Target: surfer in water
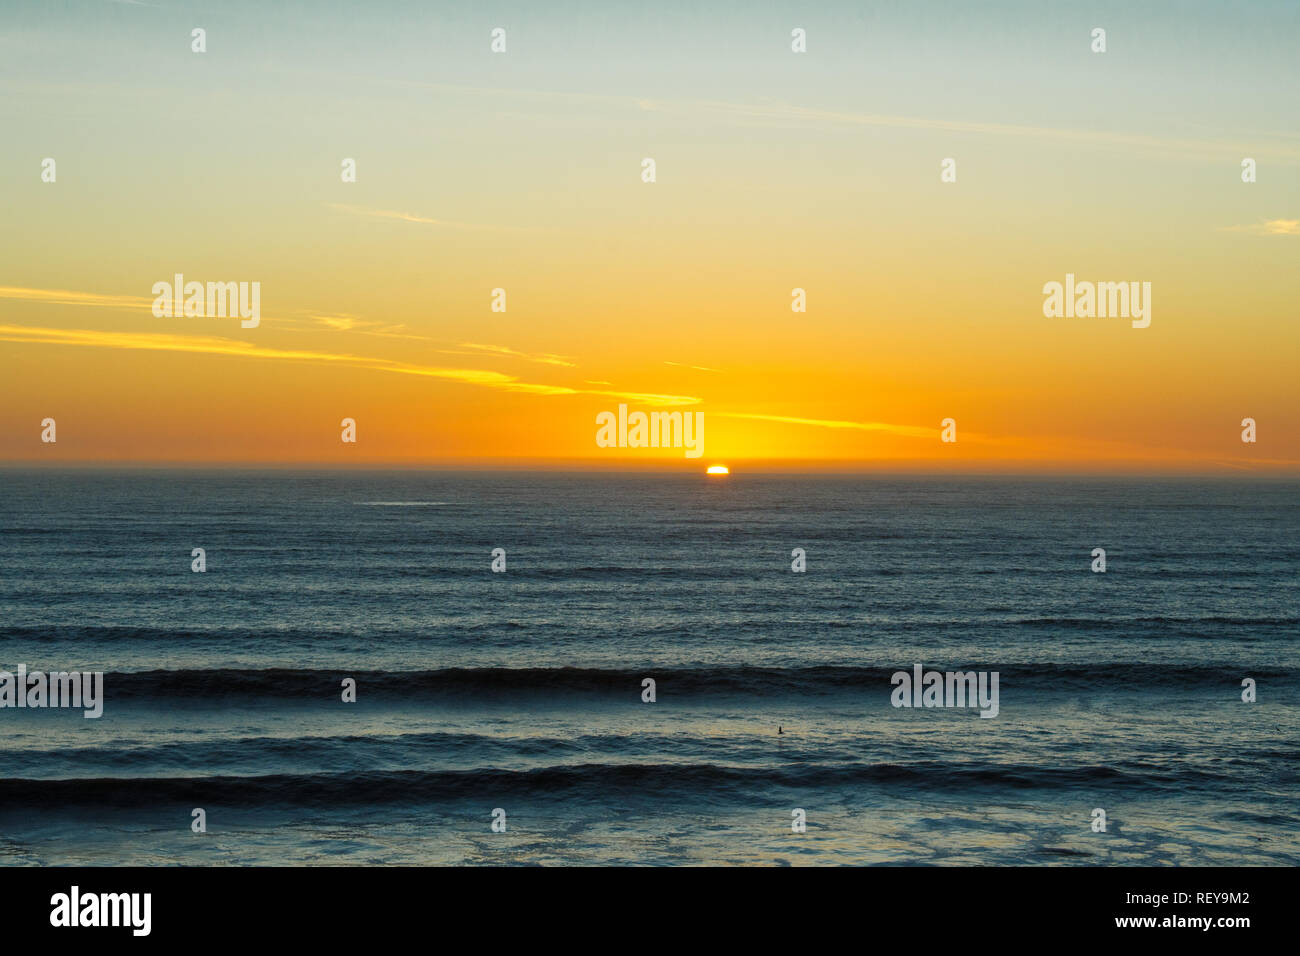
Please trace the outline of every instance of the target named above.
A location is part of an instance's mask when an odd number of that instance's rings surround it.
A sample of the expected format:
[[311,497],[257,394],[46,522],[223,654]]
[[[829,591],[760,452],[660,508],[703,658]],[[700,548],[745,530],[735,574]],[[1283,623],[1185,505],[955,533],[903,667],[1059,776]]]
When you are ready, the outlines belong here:
[[782,735],[783,733],[783,729],[781,725],[779,725],[778,728],[778,735]]

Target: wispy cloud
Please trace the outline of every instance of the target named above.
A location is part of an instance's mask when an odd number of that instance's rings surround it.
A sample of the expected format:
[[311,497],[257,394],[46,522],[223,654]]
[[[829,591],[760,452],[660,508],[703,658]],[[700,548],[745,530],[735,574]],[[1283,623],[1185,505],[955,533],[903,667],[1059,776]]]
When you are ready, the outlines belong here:
[[524,353],[504,346],[470,343],[460,343],[459,348],[516,358],[535,363],[564,367],[576,367],[575,363],[564,356],[547,353]]
[[[324,328],[336,331],[349,331],[379,336],[429,341],[426,337],[408,333],[404,325],[369,320],[347,313],[326,313],[310,310],[299,310],[295,316],[262,316],[261,323],[272,324],[289,331],[313,330]],[[46,304],[133,310],[152,310],[154,299],[150,297],[17,287],[0,287],[0,299],[20,300]]]
[[364,323],[355,316],[348,314],[341,315],[312,315],[314,320],[328,328],[339,331],[350,331],[358,328]]
[[[965,120],[832,110],[777,102],[737,103],[711,100],[663,99],[603,93],[583,93],[553,90],[496,88],[437,83],[399,77],[349,74],[358,81],[498,99],[514,105],[521,100],[570,104],[588,111],[593,107],[711,118],[716,121],[777,126],[816,125],[826,128],[853,126],[926,130],[1028,139],[1046,139],[1088,146],[1158,149],[1177,158],[1238,157],[1240,148],[1239,141],[1225,139],[1175,137],[1111,130],[1044,126],[979,120]],[[1300,149],[1283,134],[1272,133],[1253,138],[1258,154],[1266,148],[1271,156],[1291,162],[1300,161]],[[330,71],[330,79],[338,79],[338,74]]]
[[347,332],[376,336],[421,341],[432,341],[427,337],[409,332],[406,325],[399,323],[386,323],[374,320],[365,319],[349,313],[336,313],[326,314],[314,312],[307,312],[308,318],[315,326],[334,331]]
[[390,219],[421,224],[438,225],[460,227],[465,224],[448,220],[441,220],[417,215],[401,211],[370,208],[330,202],[325,204],[330,208],[355,215],[373,218]]
[[[0,299],[22,300],[52,305],[67,305],[116,309],[152,311],[154,297],[117,294],[104,294],[62,290],[53,290],[18,287],[0,287]],[[263,315],[260,320],[263,324],[274,323],[294,323],[293,319]]]
[[696,370],[710,372],[719,372],[719,370],[711,368],[669,361],[663,363],[670,366],[686,368]]
[[[656,101],[638,100],[635,105],[642,110],[681,113],[699,113],[752,123],[787,126],[792,124],[831,127],[854,126],[926,130],[1006,137],[1054,140],[1084,145],[1157,149],[1187,156],[1236,156],[1240,146],[1233,142],[1163,136],[1107,130],[1042,126],[975,120],[971,121],[929,117],[838,111],[780,103],[741,104],[718,101]],[[1274,143],[1267,146],[1273,154],[1293,161],[1300,158],[1300,151],[1289,144]]]
[[357,357],[303,350],[271,348],[219,337],[77,329],[60,329],[7,325],[0,325],[0,340],[38,344],[67,345],[138,350],[188,352],[230,355],[255,358],[286,359],[358,363],[366,360]]
[[851,429],[874,432],[882,432],[910,437],[933,438],[939,433],[939,429],[877,422],[865,422],[846,420],[831,420],[752,413],[726,412],[713,412],[710,417],[725,417],[764,421],[779,423],[837,429]]
[[90,306],[131,309],[152,307],[153,299],[149,297],[122,295],[89,293],[66,290],[51,290],[15,287],[0,287],[0,299],[10,299],[32,301],[52,304]]
[[[402,323],[388,323],[368,319],[346,312],[332,313],[300,309],[294,316],[263,319],[268,325],[273,323],[285,331],[298,332],[325,329],[332,331],[427,342],[436,341],[428,337],[412,333]],[[119,309],[151,309],[154,299],[148,297],[15,287],[0,287],[0,299],[14,299],[53,305],[70,305]],[[463,343],[455,349],[438,349],[444,355],[498,355],[538,364],[574,369],[577,365],[569,357],[552,353],[526,353],[509,347],[491,344]]]
[[492,370],[427,366],[348,354],[261,346],[246,341],[204,336],[76,329],[54,329],[0,324],[0,341],[34,344],[209,354],[249,359],[293,361],[344,365],[382,372],[429,377],[515,392],[549,396],[578,395],[597,395],[658,406],[696,405],[701,401],[698,397],[653,393],[583,389],[566,386],[522,381],[512,375]]
[[1300,220],[1294,219],[1274,219],[1255,224],[1224,227],[1224,231],[1242,232],[1257,235],[1294,236],[1300,236]]
[[493,224],[467,223],[459,221],[429,217],[408,212],[328,202],[326,206],[334,210],[357,216],[400,221],[409,223],[465,230],[496,232],[529,232],[546,231],[533,227]]

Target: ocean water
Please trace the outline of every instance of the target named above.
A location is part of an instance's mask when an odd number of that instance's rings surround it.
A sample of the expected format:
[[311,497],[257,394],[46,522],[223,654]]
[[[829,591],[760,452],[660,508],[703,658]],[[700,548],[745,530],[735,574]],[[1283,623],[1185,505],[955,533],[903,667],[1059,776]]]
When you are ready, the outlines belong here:
[[[104,670],[105,714],[97,721],[72,710],[0,708],[0,864],[1300,864],[1300,484],[1283,481],[620,475],[615,474],[0,471],[0,670]],[[988,720],[971,708],[894,708],[891,673],[924,668],[999,673],[999,714]],[[1090,571],[1092,548],[1107,549],[1107,573]],[[791,549],[806,549],[807,572],[791,573]],[[207,572],[191,572],[191,549],[206,549]],[[506,549],[507,572],[491,572],[492,549]],[[192,809],[206,810],[207,833],[191,832]],[[357,680],[357,702],[341,701],[343,679]],[[1107,832],[1092,832],[1093,808],[1106,810]],[[1257,702],[1241,701],[1245,677],[1257,681]],[[656,680],[656,701],[642,702],[642,679]],[[793,810],[805,811],[807,832],[792,832]],[[494,809],[505,810],[506,832],[492,832]]]

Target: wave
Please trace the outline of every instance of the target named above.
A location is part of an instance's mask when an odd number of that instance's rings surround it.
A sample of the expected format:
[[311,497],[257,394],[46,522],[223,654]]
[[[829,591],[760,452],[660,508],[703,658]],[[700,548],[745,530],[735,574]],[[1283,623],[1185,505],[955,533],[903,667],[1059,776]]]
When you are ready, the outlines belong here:
[[444,506],[450,503],[443,501],[364,501],[354,503],[359,506],[380,507],[423,507]]
[[[1009,649],[1045,641],[1093,637],[1111,646],[1117,639],[1136,645],[1153,639],[1203,642],[1228,638],[1235,644],[1257,644],[1290,639],[1300,616],[1252,615],[1031,616],[1014,614],[999,606],[941,615],[927,612],[923,617],[903,602],[868,607],[860,601],[825,597],[815,606],[792,608],[786,596],[763,591],[735,594],[735,609],[745,614],[726,623],[727,635],[734,640],[779,639],[793,644],[805,641],[808,628],[839,634],[852,629],[866,632],[876,644],[924,636],[968,639],[973,632],[985,647],[994,642]],[[425,628],[375,622],[363,632],[346,623],[305,626],[289,610],[261,628],[219,623],[209,627],[102,624],[11,624],[0,629],[0,638],[37,643],[87,642],[192,645],[224,640],[251,644],[269,641],[324,643],[354,641],[462,646],[466,640],[543,630],[568,640],[576,636],[571,616],[572,601],[587,603],[616,600],[625,581],[619,575],[672,579],[686,574],[679,570],[655,568],[631,569],[582,565],[566,581],[539,583],[560,573],[538,572],[531,575],[539,607],[528,621],[484,619],[482,606],[455,593],[437,592],[447,614],[456,620],[431,621]],[[388,567],[375,571],[387,599],[400,602],[412,601],[416,586],[478,573],[461,568]],[[379,600],[368,585],[320,577],[309,594],[328,594],[333,601],[362,603]],[[647,637],[695,636],[700,624],[664,623],[662,614],[643,622],[638,630]],[[693,587],[676,598],[679,612],[706,593]],[[266,583],[260,580],[226,592],[261,596]],[[569,584],[584,585],[599,580],[596,590],[570,591]],[[147,601],[154,585],[142,586],[134,597]],[[115,594],[114,600],[128,600],[132,594]],[[8,593],[0,586],[0,604]]]
[[490,806],[509,797],[558,800],[589,799],[617,807],[641,796],[661,798],[669,794],[683,800],[727,802],[749,800],[780,791],[875,786],[954,791],[996,788],[1029,790],[1089,787],[1144,791],[1184,791],[1202,786],[1224,785],[1232,775],[1184,767],[1170,773],[1130,772],[1103,765],[1059,767],[1019,764],[963,766],[949,762],[932,761],[907,764],[809,765],[758,767],[674,763],[565,765],[515,771],[494,768],[465,770],[409,770],[234,776],[150,777],[40,780],[0,779],[0,810],[86,806],[133,809],[172,804],[258,808],[282,805],[319,807],[471,800]]
[[[644,678],[654,679],[658,698],[749,695],[816,697],[856,692],[889,693],[894,672],[913,672],[910,661],[882,667],[838,666],[778,667],[732,666],[690,667],[585,668],[491,667],[401,671],[338,669],[183,669],[106,673],[103,681],[107,701],[160,698],[201,700],[240,697],[267,699],[338,699],[344,677],[357,680],[358,699],[484,698],[583,695],[639,701]],[[925,661],[925,670],[998,672],[1000,694],[1020,686],[1043,692],[1081,690],[1141,691],[1176,688],[1218,689],[1235,694],[1244,674],[1261,681],[1293,681],[1300,677],[1298,668],[1242,666],[1228,663],[1165,665],[1149,662],[999,664],[994,662],[943,662]]]

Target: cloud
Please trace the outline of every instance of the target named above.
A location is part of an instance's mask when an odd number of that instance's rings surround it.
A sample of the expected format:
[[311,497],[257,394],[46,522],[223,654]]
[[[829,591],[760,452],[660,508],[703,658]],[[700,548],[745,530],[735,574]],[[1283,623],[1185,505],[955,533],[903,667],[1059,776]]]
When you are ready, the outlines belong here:
[[[940,119],[925,117],[850,112],[804,107],[778,103],[738,104],[714,101],[698,101],[693,104],[683,104],[683,108],[738,118],[784,124],[790,123],[929,130],[1022,138],[1045,139],[1093,145],[1154,148],[1198,155],[1235,155],[1239,147],[1232,143],[1166,137],[1091,129],[1066,128],[993,122]],[[1277,147],[1283,155],[1294,159],[1300,152],[1287,147]]]
[[94,306],[131,309],[136,308],[152,308],[153,297],[87,293],[64,290],[49,290],[14,287],[0,287],[0,298],[41,302],[51,304]]
[[402,211],[379,209],[368,207],[328,202],[326,206],[335,210],[362,217],[394,220],[417,224],[476,231],[505,232],[526,232],[547,231],[531,227],[485,224],[476,224],[450,220],[432,218]]
[[[711,118],[717,120],[786,127],[795,124],[830,128],[850,126],[913,129],[1021,138],[1045,139],[1093,146],[1159,149],[1178,158],[1239,157],[1240,144],[1235,141],[1179,138],[1097,129],[1074,128],[831,110],[778,102],[734,103],[713,100],[661,99],[605,93],[580,93],[568,91],[483,87],[438,83],[401,77],[348,74],[358,81],[504,100],[512,105],[522,100],[572,105],[590,114],[593,107]],[[1300,160],[1300,150],[1286,140],[1265,142],[1254,139],[1257,154],[1267,148],[1269,155],[1288,161]],[[336,80],[340,74],[330,70],[329,77]]]
[[357,328],[363,323],[354,316],[345,313],[344,315],[313,315],[313,319],[331,329],[339,331],[349,331]]
[[[0,287],[0,299],[10,299],[36,302],[45,304],[85,306],[116,309],[142,309],[151,311],[155,298],[149,297],[115,294],[103,294],[80,292],[65,290],[51,290],[17,287]],[[296,320],[262,315],[260,321],[264,323],[292,323]]]
[[536,353],[532,354],[517,351],[508,347],[493,345],[469,343],[462,343],[457,347],[517,358],[536,363],[565,367],[576,367],[575,362],[569,361],[567,357],[548,353]]
[[664,364],[671,366],[679,367],[708,372],[719,372],[719,370],[711,368],[669,361],[665,361]]
[[[297,317],[261,316],[262,324],[272,324],[289,331],[299,331],[305,326],[312,329],[323,327],[336,331],[350,331],[378,336],[429,341],[425,337],[406,333],[406,326],[363,319],[347,313],[325,313],[308,310],[298,310]],[[50,290],[19,287],[0,287],[0,299],[10,299],[57,305],[70,305],[116,309],[147,309],[152,313],[153,297],[90,293],[65,290]]]
[[710,417],[726,417],[837,429],[852,429],[876,432],[884,432],[908,437],[933,438],[939,433],[939,429],[915,426],[900,425],[878,422],[863,422],[843,420],[830,420],[751,413],[738,413],[713,412]]
[[1275,219],[1249,225],[1224,227],[1224,231],[1240,232],[1258,235],[1300,236],[1300,220],[1294,219]]
[[412,223],[438,225],[459,226],[463,224],[451,221],[438,220],[400,211],[377,209],[329,202],[325,204],[330,208],[352,214],[374,218],[393,219]]
[[74,329],[54,329],[0,324],[0,341],[20,343],[207,354],[250,359],[300,361],[321,364],[336,364],[376,371],[436,378],[471,385],[545,396],[576,395],[597,395],[658,406],[698,405],[701,398],[667,394],[584,389],[522,381],[508,374],[492,370],[425,366],[357,355],[269,347],[221,337]]
[[7,325],[0,325],[0,340],[36,344],[67,345],[134,350],[188,352],[268,359],[282,359],[359,364],[374,361],[360,357],[304,350],[271,348],[242,341],[210,336],[194,336],[165,333],[144,333],[75,329],[57,329]]
[[[328,314],[307,311],[307,314],[312,322],[332,331],[351,332],[368,335],[422,341],[432,341],[425,336],[413,334],[407,331],[407,326],[400,323],[384,323],[379,321],[364,319],[349,313],[338,313]],[[279,324],[283,324],[284,320],[280,320]]]

